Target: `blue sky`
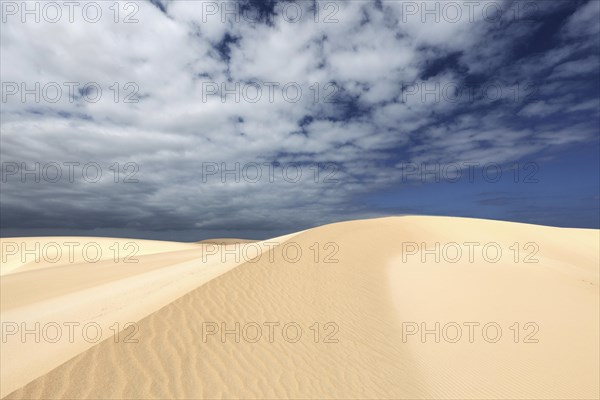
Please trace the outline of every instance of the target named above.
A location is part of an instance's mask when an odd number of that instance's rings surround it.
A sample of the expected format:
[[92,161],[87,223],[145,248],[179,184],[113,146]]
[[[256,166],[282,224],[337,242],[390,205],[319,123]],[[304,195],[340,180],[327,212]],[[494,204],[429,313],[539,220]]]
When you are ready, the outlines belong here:
[[[563,151],[560,155],[546,159],[539,154],[536,162],[526,161],[501,169],[504,176],[495,182],[495,172],[490,170],[490,176],[484,176],[482,171],[475,169],[472,181],[468,176],[455,182],[440,173],[440,184],[416,182],[410,188],[398,186],[364,196],[361,200],[368,206],[388,214],[405,213],[436,215],[449,215],[479,218],[486,218],[564,227],[574,227],[597,228],[600,217],[598,203],[598,186],[596,182],[600,181],[597,149],[587,146],[574,146]],[[515,170],[521,173],[515,176]]]
[[[600,1],[529,1],[437,2],[387,1],[205,2],[159,1],[123,3],[117,16],[107,3],[97,2],[102,16],[92,22],[77,9],[73,21],[40,11],[39,21],[3,4],[1,49],[2,87],[0,226],[2,235],[89,235],[191,240],[220,236],[264,238],[336,221],[403,214],[447,215],[497,219],[565,227],[600,228],[600,133]],[[483,176],[480,166],[503,173],[497,182]],[[53,181],[42,173],[58,166],[62,177]],[[98,180],[89,179],[89,165],[104,172]],[[261,179],[248,178],[262,164]],[[419,170],[446,171],[421,177]],[[303,172],[297,181],[283,174]],[[519,177],[515,182],[514,167],[519,164]]]

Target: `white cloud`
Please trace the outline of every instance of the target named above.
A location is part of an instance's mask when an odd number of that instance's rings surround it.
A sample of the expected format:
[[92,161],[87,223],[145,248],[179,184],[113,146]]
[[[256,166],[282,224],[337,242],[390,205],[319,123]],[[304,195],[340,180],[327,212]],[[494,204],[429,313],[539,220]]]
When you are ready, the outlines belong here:
[[[479,9],[472,20],[464,3],[459,21],[424,22],[401,2],[338,2],[333,9],[321,10],[316,23],[311,2],[299,2],[303,17],[296,23],[287,21],[279,4],[271,24],[223,15],[224,7],[239,8],[241,3],[175,1],[163,3],[166,14],[148,2],[140,2],[135,24],[114,23],[109,3],[103,3],[105,17],[98,22],[23,23],[15,16],[2,25],[2,82],[25,83],[29,89],[37,83],[96,82],[102,87],[103,99],[92,104],[77,93],[74,99],[64,95],[58,103],[23,101],[16,94],[2,104],[2,161],[101,161],[105,164],[130,161],[140,164],[140,185],[102,187],[113,205],[129,209],[132,196],[140,196],[140,211],[124,224],[159,226],[146,220],[159,213],[171,228],[204,227],[220,221],[245,224],[263,218],[265,208],[272,211],[273,224],[315,223],[337,215],[341,203],[350,202],[353,196],[395,181],[398,174],[378,168],[381,163],[398,156],[406,160],[490,160],[502,162],[529,154],[544,146],[565,143],[547,130],[542,135],[531,129],[510,127],[514,103],[490,113],[480,95],[460,103],[418,95],[402,99],[403,83],[464,85],[465,74],[445,64],[437,75],[423,81],[422,76],[431,60],[457,53],[461,71],[492,74],[492,78],[507,82],[505,89],[539,71],[540,64],[557,64],[551,78],[559,80],[597,68],[598,57],[564,63],[579,48],[566,46],[520,62],[521,75],[502,71],[515,41],[528,35],[537,25],[485,21]],[[296,184],[205,184],[198,179],[204,162],[226,163],[275,161],[336,162],[340,167],[336,177],[346,184],[326,185],[306,181]],[[82,199],[76,208],[96,206],[97,187],[51,185],[42,189],[50,195],[35,197],[41,210],[62,196]],[[207,81],[219,87],[258,81],[264,95],[256,102],[234,101],[231,94],[222,102],[221,93],[206,95]],[[592,1],[575,12],[564,28],[567,36],[594,35],[596,24],[588,15],[598,12]],[[43,190],[24,186],[2,195],[3,204],[16,208],[27,203],[26,192]],[[561,105],[542,102],[525,106],[519,115],[544,117],[557,111]],[[287,83],[297,83],[303,90],[298,102],[285,101],[280,88]],[[326,84],[335,82],[334,102],[325,102]],[[302,217],[291,217],[288,210],[311,203]],[[277,82],[274,101],[269,100],[267,82]],[[137,91],[139,103],[123,103],[124,96]],[[119,86],[119,102],[114,102],[114,82]],[[125,89],[127,82],[133,82],[139,90]],[[99,215],[108,216],[112,210],[98,210]],[[326,15],[339,22],[324,23]],[[229,59],[219,53],[228,48]],[[320,88],[315,101],[315,84]]]
[[580,77],[583,75],[593,73],[597,73],[600,68],[600,58],[597,56],[589,56],[588,58],[566,62],[555,67],[552,74],[550,75],[550,79]]

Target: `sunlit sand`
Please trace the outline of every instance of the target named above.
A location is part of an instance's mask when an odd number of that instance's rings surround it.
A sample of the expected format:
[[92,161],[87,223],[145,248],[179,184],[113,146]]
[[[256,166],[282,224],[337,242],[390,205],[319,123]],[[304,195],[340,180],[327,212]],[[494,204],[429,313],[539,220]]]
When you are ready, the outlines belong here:
[[[571,229],[476,219],[406,216],[336,223],[261,242],[227,239],[188,243],[99,238],[2,238],[2,301],[1,396],[9,398],[488,398],[597,398],[599,394],[599,230]],[[64,255],[53,263],[50,246],[38,261],[21,262],[21,254],[6,244],[26,242],[31,250],[37,243],[61,242],[99,243],[103,257],[88,263],[78,252],[72,261]],[[137,245],[136,262],[123,262],[130,253],[121,251],[115,259],[114,244],[121,249],[129,242]],[[39,344],[33,332],[22,336],[22,326],[34,331],[35,322],[41,323]],[[56,325],[62,328],[62,336],[53,343]],[[94,322],[85,337],[80,327]],[[72,342],[67,333],[69,324],[74,327]]]

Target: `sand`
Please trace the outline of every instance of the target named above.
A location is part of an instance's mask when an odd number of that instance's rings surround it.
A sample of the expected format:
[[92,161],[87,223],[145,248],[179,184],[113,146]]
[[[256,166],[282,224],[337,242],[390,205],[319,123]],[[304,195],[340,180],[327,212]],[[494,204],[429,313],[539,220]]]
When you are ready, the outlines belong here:
[[207,244],[228,245],[235,244],[254,243],[258,241],[256,240],[243,239],[235,238],[213,238],[215,239],[211,239],[203,240],[196,243],[203,244]]
[[[235,246],[225,246],[122,239],[90,238],[69,238],[65,237],[5,239],[0,244],[3,251],[2,259],[11,268],[1,268],[5,272],[0,280],[0,307],[3,336],[0,345],[1,382],[0,395],[4,395],[42,375],[105,339],[112,340],[118,330],[145,317],[213,278],[285,240],[291,236],[284,236],[269,241]],[[36,250],[35,243],[42,255],[32,253],[24,259],[20,253],[21,249]],[[100,249],[97,253],[77,251],[87,247]],[[119,258],[115,258],[116,249],[120,249]],[[47,242],[60,245],[46,247]],[[33,333],[23,336],[26,329]],[[19,252],[14,253],[14,242]],[[133,243],[133,252],[129,247]]]
[[[2,346],[1,396],[9,398],[529,398],[599,398],[599,276],[600,230],[556,228],[486,220],[414,216],[355,221],[333,224],[258,243],[200,244],[154,243],[153,250],[139,256],[140,264],[125,267],[111,258],[91,263],[26,266],[14,264],[2,278],[2,321],[56,321],[97,322],[105,335],[96,343],[89,343],[76,334],[73,344],[64,339],[56,343],[24,341],[12,334]],[[136,322],[114,339],[114,322],[122,329],[127,321]],[[252,260],[247,254],[260,254]]]

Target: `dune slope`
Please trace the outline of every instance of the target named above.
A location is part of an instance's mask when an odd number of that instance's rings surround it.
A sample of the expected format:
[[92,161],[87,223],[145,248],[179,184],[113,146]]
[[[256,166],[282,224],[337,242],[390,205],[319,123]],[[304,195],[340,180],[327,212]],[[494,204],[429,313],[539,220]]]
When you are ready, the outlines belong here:
[[234,266],[181,297],[136,322],[130,333],[137,343],[108,338],[47,373],[10,394],[6,398],[495,398],[597,398],[599,393],[599,231],[555,228],[504,222],[442,217],[400,217],[338,223],[309,230],[279,241],[257,259]]
[[[0,318],[2,325],[2,340],[0,344],[0,391],[3,396],[42,375],[105,339],[114,339],[119,331],[127,328],[134,329],[132,323],[143,318],[213,278],[240,264],[245,258],[250,259],[270,248],[261,242],[233,246],[95,238],[58,238],[43,238],[5,239],[2,244],[2,260],[12,268],[4,268],[5,274],[0,279]],[[95,250],[84,253],[70,250],[87,248]],[[286,240],[289,236],[271,239],[274,243]],[[49,242],[59,244],[46,247]]]

